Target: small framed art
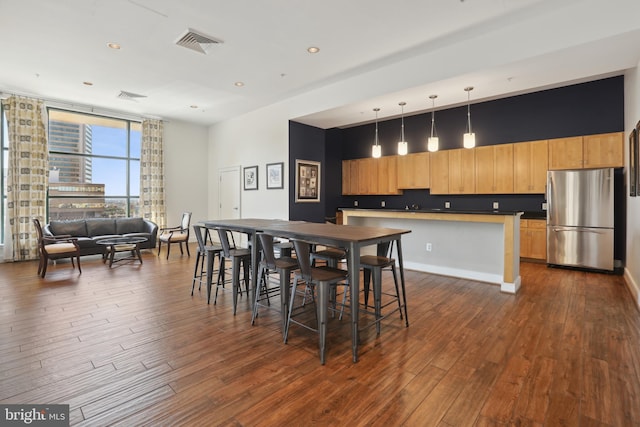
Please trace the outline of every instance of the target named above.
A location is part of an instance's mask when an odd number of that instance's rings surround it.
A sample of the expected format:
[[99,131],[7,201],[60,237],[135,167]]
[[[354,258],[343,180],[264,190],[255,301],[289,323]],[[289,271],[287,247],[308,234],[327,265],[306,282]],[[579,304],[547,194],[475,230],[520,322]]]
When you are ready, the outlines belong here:
[[278,163],[272,163],[266,165],[266,177],[267,189],[284,189],[283,180],[283,170],[284,162]]
[[254,166],[246,167],[243,169],[244,183],[244,190],[258,190],[258,165]]

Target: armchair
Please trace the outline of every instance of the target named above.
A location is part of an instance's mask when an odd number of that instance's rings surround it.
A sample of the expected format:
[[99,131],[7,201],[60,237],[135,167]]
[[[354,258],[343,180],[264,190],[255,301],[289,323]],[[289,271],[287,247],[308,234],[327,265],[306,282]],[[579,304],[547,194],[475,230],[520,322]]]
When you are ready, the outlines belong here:
[[169,257],[171,244],[178,243],[180,246],[181,254],[184,254],[182,244],[185,244],[188,256],[190,256],[188,243],[189,237],[189,231],[190,221],[192,213],[190,212],[183,213],[181,222],[179,226],[163,228],[159,229],[158,244],[158,255],[159,257],[162,244],[163,243],[167,244],[167,260]]
[[33,218],[33,222],[37,232],[39,259],[38,273],[43,279],[45,276],[49,260],[66,258],[70,258],[73,267],[75,268],[73,257],[77,258],[78,269],[81,274],[80,253],[80,249],[76,238],[66,235],[61,235],[53,237],[44,236],[40,222],[37,218]]

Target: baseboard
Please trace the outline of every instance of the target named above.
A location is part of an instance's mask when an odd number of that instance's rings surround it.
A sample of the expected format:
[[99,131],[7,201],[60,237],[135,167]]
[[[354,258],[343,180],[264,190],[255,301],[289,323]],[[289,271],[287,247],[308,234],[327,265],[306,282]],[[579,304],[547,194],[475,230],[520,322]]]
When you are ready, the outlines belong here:
[[628,269],[625,267],[624,273],[624,277],[625,283],[627,287],[631,293],[638,309],[640,310],[640,288],[634,280],[630,274]]

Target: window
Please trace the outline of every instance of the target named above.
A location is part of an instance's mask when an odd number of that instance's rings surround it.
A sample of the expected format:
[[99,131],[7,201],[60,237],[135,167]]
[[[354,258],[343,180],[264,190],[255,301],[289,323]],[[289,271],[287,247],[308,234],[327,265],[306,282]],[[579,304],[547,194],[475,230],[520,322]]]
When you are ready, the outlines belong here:
[[49,109],[49,179],[48,212],[49,220],[62,220],[88,218],[106,218],[139,216],[139,200],[141,133],[142,126],[139,122],[54,109]]

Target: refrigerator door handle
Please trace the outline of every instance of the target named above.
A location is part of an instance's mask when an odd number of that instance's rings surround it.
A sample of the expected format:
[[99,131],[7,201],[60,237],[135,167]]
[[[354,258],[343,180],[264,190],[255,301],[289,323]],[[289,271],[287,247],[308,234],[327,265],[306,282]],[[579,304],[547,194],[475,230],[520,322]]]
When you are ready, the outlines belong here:
[[590,233],[601,234],[605,234],[608,232],[605,230],[595,230],[592,228],[567,227],[560,227],[552,226],[551,229],[555,232],[571,231],[575,232]]
[[549,224],[553,224],[552,215],[553,210],[552,199],[552,178],[549,174],[548,177],[546,188],[547,198],[546,200],[547,204],[547,223]]

